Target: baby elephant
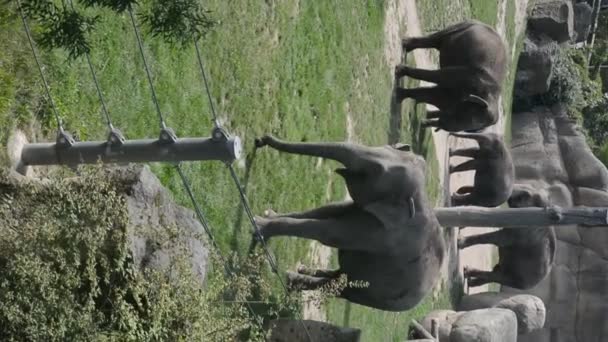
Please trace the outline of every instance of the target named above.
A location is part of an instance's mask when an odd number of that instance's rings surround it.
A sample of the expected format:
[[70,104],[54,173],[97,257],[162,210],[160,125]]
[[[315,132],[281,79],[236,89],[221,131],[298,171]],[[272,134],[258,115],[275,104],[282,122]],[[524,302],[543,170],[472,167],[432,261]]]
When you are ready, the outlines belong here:
[[[556,247],[556,237],[553,227],[504,228],[495,232],[459,238],[458,245],[460,249],[479,244],[493,244],[497,246],[499,251],[499,262],[491,272],[465,268],[465,276],[470,287],[480,286],[492,282],[518,289],[525,290],[532,288],[544,279],[551,270],[554,262]],[[535,195],[522,188],[517,187],[509,201],[510,207],[526,207],[535,206],[544,207],[548,206],[548,200]]]
[[507,201],[512,191],[515,173],[510,151],[505,145],[501,136],[494,133],[452,133],[453,136],[476,140],[480,147],[454,150],[449,152],[449,156],[460,156],[473,158],[456,166],[450,165],[450,173],[475,170],[474,186],[464,186],[457,190],[457,193],[452,195],[452,206],[458,206],[471,205],[489,207],[496,207]]
[[407,52],[420,48],[434,48],[440,51],[440,68],[436,70],[428,70],[413,68],[402,65],[396,67],[395,76],[399,78],[406,76],[434,83],[437,86],[408,89],[398,88],[396,94],[398,102],[410,97],[419,102],[429,103],[439,108],[439,111],[429,113],[423,125],[436,127],[451,132],[464,131],[478,131],[497,122],[499,114],[500,96],[505,78],[507,62],[506,48],[501,38],[493,28],[478,21],[466,21],[454,25],[428,36],[404,38],[402,42],[403,49]]
[[353,200],[331,204],[304,212],[255,218],[264,239],[278,236],[293,236],[316,240],[328,246],[338,248],[339,270],[299,270],[288,275],[291,285],[306,290],[317,289],[345,273],[349,282],[356,282],[366,286],[346,287],[339,296],[352,302],[386,311],[402,311],[414,307],[434,286],[438,279],[445,252],[445,244],[440,227],[426,194],[425,185],[425,163],[422,158],[410,152],[408,145],[394,146],[370,147],[347,143],[291,143],[280,141],[268,135],[256,141],[256,147],[269,146],[279,151],[331,159],[339,162],[346,167],[335,170],[345,179],[348,190]]

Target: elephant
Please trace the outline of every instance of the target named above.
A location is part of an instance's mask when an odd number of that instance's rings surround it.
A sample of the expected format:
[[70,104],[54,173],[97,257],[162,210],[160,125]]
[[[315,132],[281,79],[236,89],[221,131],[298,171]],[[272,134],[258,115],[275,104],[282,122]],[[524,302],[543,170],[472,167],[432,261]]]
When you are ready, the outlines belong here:
[[401,87],[396,88],[396,100],[400,102],[407,98],[411,98],[418,102],[431,103],[440,110],[427,113],[427,120],[423,121],[423,127],[434,127],[452,132],[463,131],[479,131],[496,123],[499,116],[500,97],[507,70],[507,53],[503,40],[492,27],[477,21],[471,20],[456,24],[424,37],[410,37],[402,39],[402,47],[406,53],[419,48],[433,48],[440,51],[440,68],[436,70],[417,69],[402,64],[395,67],[395,78],[406,76],[436,84],[437,86],[406,89]]
[[[495,232],[458,238],[458,247],[462,249],[479,244],[493,244],[497,246],[499,251],[499,262],[491,272],[466,268],[464,273],[470,287],[480,286],[492,282],[522,290],[527,290],[535,286],[543,280],[550,272],[554,263],[556,251],[556,235],[553,226],[543,227],[504,228]],[[547,207],[549,201],[547,197],[540,194],[531,192],[524,186],[516,185],[508,202],[510,207]]]
[[456,206],[471,205],[489,207],[496,207],[507,201],[511,195],[515,176],[514,167],[510,151],[505,145],[501,136],[494,133],[450,133],[454,136],[474,140],[478,142],[479,148],[468,148],[449,151],[449,156],[459,156],[473,158],[455,166],[450,164],[450,173],[475,170],[474,186],[464,186],[458,189],[456,194],[452,194],[452,205]]
[[351,302],[386,311],[403,311],[416,306],[438,281],[446,250],[443,234],[425,190],[425,162],[423,158],[411,152],[409,145],[398,144],[372,147],[343,142],[297,143],[284,142],[268,135],[256,140],[256,147],[268,146],[282,152],[318,157],[337,161],[345,166],[335,170],[345,181],[352,200],[333,203],[308,211],[279,215],[255,216],[259,237],[264,240],[279,236],[292,236],[315,240],[325,245],[338,249],[339,270],[300,270],[288,273],[289,286],[307,290],[315,290],[344,274],[350,282],[360,282],[367,286],[346,286],[338,296]]

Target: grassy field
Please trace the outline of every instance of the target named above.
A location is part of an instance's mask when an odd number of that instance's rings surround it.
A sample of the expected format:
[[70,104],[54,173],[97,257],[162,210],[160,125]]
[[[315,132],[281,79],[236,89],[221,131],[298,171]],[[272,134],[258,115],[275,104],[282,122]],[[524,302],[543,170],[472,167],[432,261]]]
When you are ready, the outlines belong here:
[[[336,164],[267,151],[254,151],[252,141],[257,136],[268,132],[292,141],[340,141],[346,139],[348,115],[354,130],[354,140],[366,144],[385,144],[389,138],[391,92],[393,87],[392,66],[387,66],[384,54],[384,1],[372,0],[355,2],[333,1],[253,1],[231,2],[212,0],[206,2],[220,23],[202,43],[202,51],[210,79],[211,91],[222,122],[228,131],[244,140],[247,157],[236,165],[255,214],[270,207],[279,212],[301,210],[344,198],[344,183],[331,172]],[[92,56],[114,125],[120,128],[129,139],[158,136],[159,126],[133,32],[128,17],[102,12],[104,19],[91,37]],[[8,132],[15,127],[25,128],[29,135],[45,141],[54,136],[54,125],[47,102],[42,95],[42,85],[27,45],[21,24],[10,5],[1,5],[0,17],[0,144],[5,144]],[[146,56],[151,66],[158,99],[168,124],[181,136],[208,136],[213,125],[192,47],[179,51],[154,39],[145,38]],[[41,52],[52,94],[67,129],[83,140],[105,139],[106,131],[94,85],[85,60],[68,61],[62,51]],[[223,164],[208,162],[183,165],[223,252],[235,251],[244,256],[250,241],[250,225],[239,203],[238,193]],[[362,328],[364,341],[404,340],[409,320],[434,308],[450,306],[447,294],[444,290],[437,298],[429,297],[413,311],[402,313],[386,313],[332,299],[327,307],[328,320],[336,323]],[[495,1],[473,0],[418,1],[425,31],[431,31],[465,18],[473,17],[493,25],[497,22]],[[430,135],[418,129],[419,118],[425,113],[421,105],[417,111],[409,101],[404,104],[399,140],[413,143],[416,150],[427,158],[429,166],[428,191],[435,200],[439,195],[437,164]],[[270,244],[281,269],[292,268],[298,260],[307,263],[309,241],[281,237]],[[183,205],[192,206],[172,165],[152,164],[152,169]]]

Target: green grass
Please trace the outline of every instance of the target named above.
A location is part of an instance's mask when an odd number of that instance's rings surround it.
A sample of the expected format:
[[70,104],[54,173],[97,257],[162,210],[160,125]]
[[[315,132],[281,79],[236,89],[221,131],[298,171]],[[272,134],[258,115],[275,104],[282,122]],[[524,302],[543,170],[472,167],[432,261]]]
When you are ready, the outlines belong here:
[[[390,95],[393,87],[392,66],[386,65],[384,53],[384,2],[376,0],[357,2],[332,1],[304,2],[293,0],[278,2],[256,1],[232,2],[209,0],[207,4],[221,23],[201,44],[214,100],[220,117],[228,131],[241,137],[245,143],[246,161],[236,165],[255,214],[269,207],[281,212],[301,210],[344,198],[344,183],[332,173],[335,163],[327,162],[318,165],[316,159],[283,155],[267,150],[253,151],[252,139],[266,132],[295,141],[338,141],[346,139],[346,117],[349,112],[354,125],[355,141],[372,145],[385,144],[389,136],[390,114]],[[92,58],[114,123],[130,139],[158,136],[159,124],[129,19],[104,12],[104,18],[92,39]],[[19,19],[4,5],[0,9],[0,128],[0,144],[4,144],[11,127],[26,127],[30,133],[50,140],[54,134],[53,119],[42,93],[41,82],[27,45]],[[174,128],[179,136],[208,136],[212,127],[209,108],[203,90],[193,49],[178,50],[150,38],[145,38],[146,51],[160,105],[169,126]],[[244,256],[250,241],[250,224],[239,203],[238,193],[223,164],[209,162],[184,164],[184,168],[223,252],[235,251]],[[68,62],[61,51],[41,52],[53,96],[67,129],[77,134],[82,140],[105,139],[106,131],[94,85],[84,59]],[[329,321],[363,329],[365,341],[403,340],[410,320],[432,309],[450,307],[446,290],[435,299],[428,297],[414,310],[401,313],[386,313],[333,299],[327,307]],[[471,16],[489,23],[496,22],[495,6],[483,0],[418,1],[425,32],[433,31]],[[409,100],[404,102],[398,140],[412,143],[416,151],[426,157],[428,169],[427,192],[437,201],[440,195],[436,158],[430,133],[420,130],[419,123],[424,113],[423,105],[415,109]],[[270,244],[281,269],[292,268],[298,260],[306,263],[309,241],[292,238],[277,238]],[[165,164],[151,164],[152,168],[181,204],[191,206],[173,167]]]

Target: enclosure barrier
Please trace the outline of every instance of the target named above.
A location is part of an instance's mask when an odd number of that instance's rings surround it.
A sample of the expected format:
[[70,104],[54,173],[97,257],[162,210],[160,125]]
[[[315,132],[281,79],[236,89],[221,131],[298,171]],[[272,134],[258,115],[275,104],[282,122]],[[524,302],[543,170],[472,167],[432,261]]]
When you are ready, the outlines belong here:
[[241,142],[239,137],[231,137],[219,128],[214,129],[210,138],[177,138],[170,128],[163,128],[158,139],[125,140],[118,130],[111,131],[106,141],[75,142],[71,136],[64,131],[59,131],[56,143],[39,143],[25,144],[22,150],[20,163],[22,166],[43,165],[67,165],[71,166],[101,162],[106,163],[178,162],[183,161],[217,160],[230,163],[241,156]]
[[608,226],[608,208],[604,207],[585,207],[563,208],[555,206],[544,208],[533,207],[521,208],[511,208],[507,209],[499,208],[489,208],[470,206],[463,207],[441,208],[435,208],[436,216],[441,226],[448,227],[497,227],[520,228],[532,226],[567,225],[598,226]]

